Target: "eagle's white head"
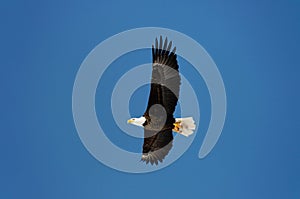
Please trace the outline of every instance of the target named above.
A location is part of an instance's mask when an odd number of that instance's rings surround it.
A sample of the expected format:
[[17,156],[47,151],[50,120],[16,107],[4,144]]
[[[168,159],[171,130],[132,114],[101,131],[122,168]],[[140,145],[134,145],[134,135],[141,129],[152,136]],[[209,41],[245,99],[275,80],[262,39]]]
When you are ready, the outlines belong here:
[[127,121],[127,123],[128,123],[138,126],[143,127],[144,122],[145,124],[146,118],[142,116],[143,117],[137,118],[132,118]]

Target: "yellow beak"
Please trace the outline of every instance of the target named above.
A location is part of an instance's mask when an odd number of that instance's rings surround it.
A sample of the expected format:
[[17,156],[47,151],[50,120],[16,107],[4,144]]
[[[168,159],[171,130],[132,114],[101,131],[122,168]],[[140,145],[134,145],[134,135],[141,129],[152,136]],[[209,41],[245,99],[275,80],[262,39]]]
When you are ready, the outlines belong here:
[[126,122],[128,123],[132,123],[133,121],[134,120],[130,119]]

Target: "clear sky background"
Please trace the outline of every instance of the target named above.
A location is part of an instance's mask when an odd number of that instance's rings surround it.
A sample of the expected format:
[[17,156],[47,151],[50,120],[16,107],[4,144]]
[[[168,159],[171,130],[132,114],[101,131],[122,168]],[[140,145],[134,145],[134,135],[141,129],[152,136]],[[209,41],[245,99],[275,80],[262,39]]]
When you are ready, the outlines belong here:
[[[273,198],[300,198],[300,137],[299,106],[300,98],[299,87],[300,1],[217,1],[154,1],[57,1],[5,1],[1,3],[0,12],[1,31],[0,44],[1,69],[0,78],[1,97],[0,182],[0,198],[174,198],[207,198],[211,199],[228,198]],[[180,159],[170,166],[154,173],[142,174],[131,174],[119,172],[103,165],[90,155],[81,142],[75,128],[72,116],[72,88],[76,73],[87,54],[98,44],[110,36],[125,30],[145,26],[156,26],[174,29],[184,33],[198,41],[214,59],[222,75],[227,90],[228,109],[226,122],[222,135],[212,152],[204,159],[200,160],[197,155],[209,122],[210,104],[206,87],[201,78],[193,73],[193,69],[186,67],[182,72],[198,83],[198,96],[201,103],[201,122],[195,140],[190,148]],[[137,151],[142,143],[135,141],[130,144],[110,119],[110,112],[107,119],[100,119],[107,124],[106,128],[117,134],[109,136],[116,144],[129,150]],[[126,65],[128,70],[136,63],[147,63],[151,59],[150,52],[146,50],[130,54],[117,60],[112,67],[117,70],[117,66]],[[147,86],[137,91],[131,101],[130,110],[132,114],[143,114],[145,103],[135,107],[131,104],[147,97]],[[121,73],[108,71],[100,83],[114,84],[113,79]],[[101,103],[96,103],[98,114],[101,109]],[[108,86],[106,91],[109,93],[112,86]],[[135,61],[127,62],[133,58],[138,57]],[[180,60],[181,67],[186,61]],[[98,91],[95,99],[99,98]]]

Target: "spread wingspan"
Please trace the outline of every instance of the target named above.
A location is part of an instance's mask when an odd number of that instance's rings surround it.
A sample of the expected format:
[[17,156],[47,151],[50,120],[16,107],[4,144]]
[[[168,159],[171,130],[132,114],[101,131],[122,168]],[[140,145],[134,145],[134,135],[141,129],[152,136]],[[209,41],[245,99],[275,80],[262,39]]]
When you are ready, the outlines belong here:
[[167,37],[163,43],[162,36],[159,42],[156,38],[155,46],[152,46],[153,63],[152,68],[152,73],[151,86],[147,109],[143,116],[147,119],[144,125],[144,139],[142,160],[147,163],[156,164],[160,161],[160,163],[169,152],[172,146],[173,134],[172,135],[173,124],[175,120],[173,116],[177,103],[179,95],[180,83],[180,76],[178,70],[177,56],[175,55],[176,47],[171,52],[172,42],[168,42]]

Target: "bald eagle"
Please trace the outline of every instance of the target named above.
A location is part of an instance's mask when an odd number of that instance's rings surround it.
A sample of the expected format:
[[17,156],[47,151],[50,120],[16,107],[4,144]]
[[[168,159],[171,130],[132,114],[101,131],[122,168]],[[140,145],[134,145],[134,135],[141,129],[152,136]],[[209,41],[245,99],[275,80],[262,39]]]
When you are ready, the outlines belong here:
[[191,135],[195,129],[194,121],[192,117],[184,118],[174,118],[173,114],[177,104],[181,81],[180,75],[178,69],[179,67],[177,61],[176,48],[175,46],[171,52],[172,41],[168,42],[167,38],[163,41],[161,35],[159,43],[156,37],[155,42],[155,46],[152,45],[152,73],[150,93],[146,110],[143,116],[136,118],[132,118],[128,120],[128,123],[139,126],[144,127],[144,135],[143,152],[141,160],[147,163],[148,165],[149,161],[152,165],[162,161],[169,152],[172,147],[173,137],[172,131],[173,131],[182,135],[187,136]]

